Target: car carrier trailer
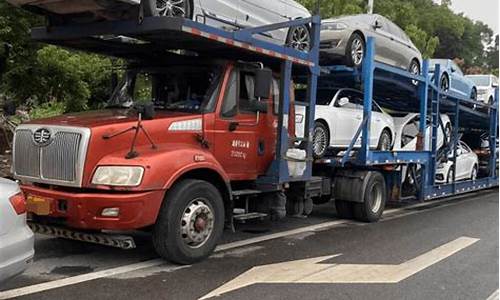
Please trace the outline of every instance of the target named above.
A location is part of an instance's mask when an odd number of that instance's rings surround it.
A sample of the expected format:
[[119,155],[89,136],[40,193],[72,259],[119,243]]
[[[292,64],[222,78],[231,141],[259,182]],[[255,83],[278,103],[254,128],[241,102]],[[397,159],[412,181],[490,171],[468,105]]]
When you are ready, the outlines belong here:
[[[436,165],[456,147],[460,128],[490,132],[490,167],[496,163],[498,95],[488,114],[467,108],[468,100],[455,95],[442,94],[428,75],[429,63],[424,63],[422,77],[374,61],[374,41],[368,38],[366,59],[361,70],[340,66],[319,66],[319,17],[230,32],[185,19],[166,17],[147,17],[139,21],[112,21],[33,29],[32,36],[37,41],[89,52],[118,57],[130,62],[123,88],[114,91],[118,94],[129,89],[142,71],[159,76],[155,80],[160,87],[153,98],[157,98],[168,85],[159,83],[174,70],[182,78],[209,82],[206,97],[199,106],[185,103],[179,111],[164,113],[147,104],[124,110],[115,109],[39,120],[21,126],[17,129],[14,142],[14,172],[27,196],[32,227],[36,232],[127,249],[135,246],[131,236],[115,235],[109,232],[152,228],[153,243],[159,255],[176,263],[189,264],[206,258],[213,251],[224,227],[232,229],[235,221],[269,217],[280,220],[287,213],[294,215],[309,215],[314,204],[335,201],[338,213],[342,216],[369,222],[378,221],[387,201],[407,201],[401,187],[402,167],[411,169],[413,188],[410,198],[422,201],[498,186],[498,173],[492,166],[489,176],[477,180],[435,185]],[[319,85],[363,88],[364,92],[364,118],[345,155],[313,160],[312,137],[316,92]],[[423,142],[416,151],[373,151],[368,146],[373,95],[383,100],[380,105],[431,117],[432,131],[431,151],[424,151]],[[307,53],[261,40],[257,36],[273,30],[285,30],[305,24],[311,29],[312,47]],[[455,130],[447,150],[437,149],[437,129],[442,111],[453,113]],[[295,137],[295,105],[306,106],[304,138]],[[294,84],[307,86],[307,99],[293,99]],[[426,140],[426,117],[422,117],[420,127],[421,142]],[[353,146],[361,136],[361,149]]]

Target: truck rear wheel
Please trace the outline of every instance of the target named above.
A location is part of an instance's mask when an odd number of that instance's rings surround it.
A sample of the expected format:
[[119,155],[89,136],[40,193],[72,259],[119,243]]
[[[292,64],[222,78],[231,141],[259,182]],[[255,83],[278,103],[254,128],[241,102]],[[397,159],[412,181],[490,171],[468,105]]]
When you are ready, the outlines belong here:
[[382,174],[378,172],[370,172],[366,175],[369,176],[367,183],[363,192],[363,203],[354,203],[354,215],[355,219],[365,222],[374,222],[378,221],[381,217],[384,210],[387,196],[387,192],[384,178]]
[[156,251],[161,257],[178,264],[190,264],[198,262],[208,257],[214,250],[222,234],[224,225],[224,207],[222,198],[218,190],[210,183],[200,180],[186,179],[176,184],[167,194],[164,200],[156,223],[153,232],[153,244]]

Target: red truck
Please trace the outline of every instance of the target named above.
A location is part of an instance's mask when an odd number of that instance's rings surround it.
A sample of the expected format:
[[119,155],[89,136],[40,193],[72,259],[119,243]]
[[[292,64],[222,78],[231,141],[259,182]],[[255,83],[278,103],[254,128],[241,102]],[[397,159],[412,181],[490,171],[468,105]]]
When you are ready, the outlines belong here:
[[[283,194],[286,184],[277,183],[258,187],[258,179],[265,177],[276,158],[280,107],[280,91],[290,91],[290,80],[286,85],[281,82],[280,64],[293,61],[294,57],[275,53],[265,53],[266,49],[229,40],[214,34],[207,37],[200,30],[186,29],[186,25],[203,26],[192,21],[175,18],[149,18],[167,33],[183,35],[170,41],[195,40],[228,49],[236,49],[234,53],[262,59],[256,62],[227,58],[235,55],[222,54],[222,58],[166,52],[152,59],[147,51],[140,49],[141,57],[128,60],[128,67],[109,100],[107,109],[38,120],[18,126],[14,141],[14,170],[16,178],[22,181],[34,230],[59,236],[127,248],[132,247],[130,239],[124,244],[108,235],[98,234],[103,230],[124,231],[148,228],[152,229],[153,245],[160,256],[178,263],[193,263],[206,257],[213,251],[225,225],[232,227],[234,206],[247,207],[241,218],[261,217],[269,213],[277,219],[285,216],[285,204]],[[244,198],[267,191],[264,204],[252,214]],[[120,21],[114,22],[137,32],[154,32],[146,19],[143,24]],[[135,46],[125,43],[116,48],[106,48],[110,42],[104,38],[101,49],[123,49],[122,56],[135,55]],[[293,137],[295,128],[294,117],[286,119],[287,137]],[[52,36],[59,34],[57,29],[42,29],[43,33]],[[294,102],[287,97],[287,110],[293,115]],[[268,67],[261,62],[270,59],[275,63]],[[294,59],[308,68],[309,62]],[[220,50],[210,51],[214,57]],[[85,45],[85,41],[79,41],[79,46]],[[215,31],[222,34],[230,34],[219,30]],[[285,51],[285,46],[275,46]],[[87,25],[79,29],[89,30]]]

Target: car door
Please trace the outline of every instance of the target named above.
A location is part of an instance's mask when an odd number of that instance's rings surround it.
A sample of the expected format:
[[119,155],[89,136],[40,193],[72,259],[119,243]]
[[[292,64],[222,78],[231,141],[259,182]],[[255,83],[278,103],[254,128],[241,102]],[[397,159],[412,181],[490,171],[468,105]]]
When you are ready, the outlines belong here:
[[234,180],[245,180],[253,178],[257,172],[257,158],[259,154],[260,132],[266,129],[260,128],[266,123],[266,118],[261,116],[258,119],[256,113],[251,111],[248,104],[253,100],[252,83],[255,79],[251,73],[243,72],[238,69],[233,69],[227,80],[224,98],[218,109],[218,116],[214,123],[214,155],[224,168],[230,177]]
[[405,70],[409,68],[411,57],[411,52],[410,54],[411,49],[406,39],[404,34],[400,28],[392,22],[386,19],[391,35],[391,42],[392,46],[390,55],[391,55],[394,61],[394,65]]
[[[205,17],[205,21],[207,25],[208,25],[226,28],[234,28],[238,21],[244,18],[241,10],[239,1],[229,0],[196,0],[201,8]],[[195,20],[199,21],[197,16],[193,16]]]
[[[237,21],[242,25],[248,27],[254,27],[271,24],[282,22],[289,20],[284,12],[285,12],[285,3],[278,0],[271,1],[261,0],[237,0],[239,3],[241,11],[240,15],[242,19]],[[284,34],[287,35],[281,30],[278,30],[270,32],[264,34],[265,37],[270,37],[274,39],[279,39],[284,40]]]
[[455,62],[451,61],[450,64],[451,77],[450,88],[454,91],[458,93],[467,97],[470,96],[469,86],[468,85],[465,81],[464,75],[458,66]]
[[[334,107],[333,107],[337,112],[337,117],[334,124],[333,135],[334,135],[333,140],[335,144],[334,146],[341,147],[346,147],[350,144],[362,122],[363,118],[363,98],[361,93],[351,90],[345,89],[339,91],[335,97],[334,101],[332,103]],[[340,106],[341,99],[346,98],[350,101],[344,105]],[[358,140],[357,139],[356,145],[360,145],[361,141],[361,134]]]
[[397,65],[397,62],[395,58],[394,43],[394,38],[390,30],[389,21],[385,18],[381,16],[377,16],[375,22],[379,28],[374,28],[375,45],[376,51],[375,58],[377,61],[391,65]]

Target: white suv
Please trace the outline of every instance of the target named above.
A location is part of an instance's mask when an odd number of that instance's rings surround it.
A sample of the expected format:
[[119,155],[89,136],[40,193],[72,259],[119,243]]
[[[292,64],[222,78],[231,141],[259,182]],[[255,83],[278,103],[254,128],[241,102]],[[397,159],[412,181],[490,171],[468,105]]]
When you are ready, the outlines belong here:
[[493,75],[467,75],[466,77],[475,83],[477,90],[477,101],[483,102],[487,104],[492,104],[494,100],[495,96],[495,90],[498,86],[499,82],[497,77]]

